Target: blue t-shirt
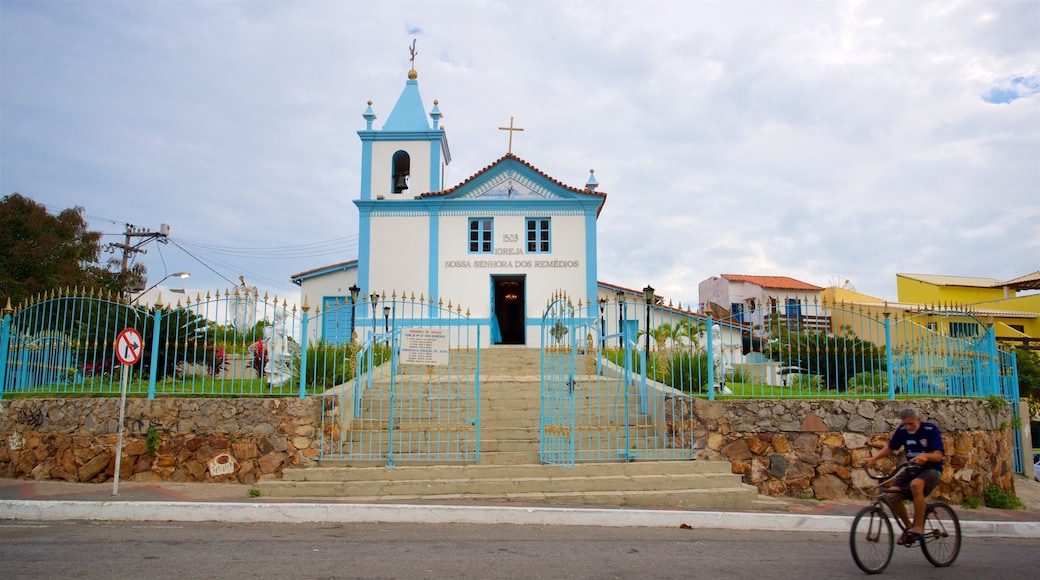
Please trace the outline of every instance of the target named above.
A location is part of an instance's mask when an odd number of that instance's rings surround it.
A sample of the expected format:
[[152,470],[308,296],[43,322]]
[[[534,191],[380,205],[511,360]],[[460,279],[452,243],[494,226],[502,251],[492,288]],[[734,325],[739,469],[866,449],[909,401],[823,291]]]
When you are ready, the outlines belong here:
[[[897,428],[887,445],[891,450],[895,451],[905,446],[906,450],[906,458],[908,462],[918,455],[935,451],[945,451],[939,427],[933,423],[922,421],[919,428],[914,434],[910,434],[905,426],[901,425]],[[942,471],[945,456],[944,452],[944,459],[937,462],[927,462],[923,467]]]

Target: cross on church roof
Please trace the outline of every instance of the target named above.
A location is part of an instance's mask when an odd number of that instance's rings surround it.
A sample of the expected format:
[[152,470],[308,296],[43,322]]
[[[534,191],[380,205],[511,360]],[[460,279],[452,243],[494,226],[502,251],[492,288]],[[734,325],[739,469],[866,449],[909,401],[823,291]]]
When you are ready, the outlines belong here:
[[509,127],[499,127],[499,130],[509,131],[509,140],[508,153],[512,154],[511,153],[512,144],[513,132],[520,131],[524,131],[524,128],[514,128],[514,119],[511,115]]
[[415,62],[415,58],[417,54],[416,49],[416,39],[413,39],[413,44],[410,48],[411,60],[411,69],[414,70],[415,68],[414,64]]

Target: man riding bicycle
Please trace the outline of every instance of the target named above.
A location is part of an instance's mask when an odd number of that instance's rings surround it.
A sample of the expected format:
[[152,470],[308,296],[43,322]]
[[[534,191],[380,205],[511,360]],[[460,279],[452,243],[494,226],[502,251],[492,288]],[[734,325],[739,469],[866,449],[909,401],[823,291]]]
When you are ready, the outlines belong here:
[[[901,410],[898,414],[902,424],[896,429],[885,447],[862,463],[864,467],[869,467],[882,458],[905,446],[908,466],[891,481],[891,487],[902,491],[888,495],[893,508],[907,528],[897,543],[901,545],[923,540],[923,524],[926,507],[925,499],[938,484],[944,461],[944,447],[939,427],[933,423],[922,421],[920,410],[908,407]],[[914,517],[912,525],[902,499],[913,499]]]

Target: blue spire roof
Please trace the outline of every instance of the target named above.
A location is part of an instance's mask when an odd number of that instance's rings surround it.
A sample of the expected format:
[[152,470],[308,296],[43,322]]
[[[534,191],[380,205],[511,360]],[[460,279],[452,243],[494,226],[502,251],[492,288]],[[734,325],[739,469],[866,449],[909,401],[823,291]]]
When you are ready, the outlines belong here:
[[418,90],[417,75],[414,70],[409,72],[409,79],[396,104],[383,126],[383,131],[427,131],[431,129],[422,104],[422,100]]

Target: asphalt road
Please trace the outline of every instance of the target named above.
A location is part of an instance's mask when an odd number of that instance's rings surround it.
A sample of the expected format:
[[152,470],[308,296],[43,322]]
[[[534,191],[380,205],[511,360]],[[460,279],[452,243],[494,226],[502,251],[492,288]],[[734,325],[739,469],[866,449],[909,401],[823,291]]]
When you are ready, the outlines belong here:
[[[485,578],[650,579],[681,578],[864,578],[851,558],[845,534],[672,529],[513,525],[323,524],[275,524],[55,522],[1,521],[0,526],[0,578],[147,578],[151,579],[232,578]],[[1036,539],[969,538],[952,568],[934,569],[917,549],[898,548],[885,574],[916,578],[990,579],[1035,577],[1039,565]]]

